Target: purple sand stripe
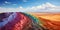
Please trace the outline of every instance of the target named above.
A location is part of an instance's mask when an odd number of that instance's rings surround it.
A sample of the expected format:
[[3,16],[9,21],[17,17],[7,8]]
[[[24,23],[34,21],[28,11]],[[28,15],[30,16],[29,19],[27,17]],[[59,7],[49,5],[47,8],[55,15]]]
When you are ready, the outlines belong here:
[[8,22],[13,20],[16,16],[16,13],[11,14],[8,18],[4,19],[4,21],[2,22],[0,22],[0,27],[2,27],[8,23]]

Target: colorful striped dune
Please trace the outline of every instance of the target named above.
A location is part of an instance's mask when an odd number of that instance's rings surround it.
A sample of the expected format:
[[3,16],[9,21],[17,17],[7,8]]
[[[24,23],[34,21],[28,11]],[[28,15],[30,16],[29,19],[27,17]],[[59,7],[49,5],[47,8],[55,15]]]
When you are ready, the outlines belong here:
[[[3,23],[0,22],[0,30],[60,30],[60,14],[58,13],[35,13],[27,12],[29,13],[17,12],[13,12],[14,15],[10,15],[9,18],[6,18],[11,20],[6,20],[6,21],[7,23],[4,22],[5,21],[4,19]],[[11,17],[10,18],[10,16],[11,16]],[[12,19],[12,17],[13,17],[13,18]],[[2,25],[3,25],[3,26],[2,27]]]

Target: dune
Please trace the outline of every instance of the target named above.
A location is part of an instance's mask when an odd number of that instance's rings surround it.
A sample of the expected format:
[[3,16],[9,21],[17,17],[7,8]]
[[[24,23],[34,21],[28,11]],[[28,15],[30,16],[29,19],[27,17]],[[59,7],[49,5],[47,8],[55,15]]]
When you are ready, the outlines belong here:
[[53,21],[60,21],[60,13],[29,13],[39,18],[40,17],[46,19]]
[[36,16],[38,19],[39,17],[39,19],[43,24],[44,27],[50,30],[60,30],[60,14],[58,13],[29,13],[32,15]]

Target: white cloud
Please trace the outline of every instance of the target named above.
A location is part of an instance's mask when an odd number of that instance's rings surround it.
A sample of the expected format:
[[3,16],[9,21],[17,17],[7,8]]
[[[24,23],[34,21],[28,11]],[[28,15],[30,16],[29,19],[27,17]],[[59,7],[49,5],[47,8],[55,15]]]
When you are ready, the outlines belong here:
[[51,4],[47,2],[47,3],[40,5],[35,7],[35,9],[44,9],[45,10],[47,8],[53,8],[57,6]]
[[17,8],[4,8],[0,7],[0,12],[60,12],[60,6],[56,6],[48,2],[47,3],[37,6],[24,8],[21,6]]
[[16,4],[11,4],[14,5],[18,5]]
[[23,2],[27,2],[27,0],[23,0]]
[[5,1],[4,2],[2,5],[4,5],[9,4],[10,6],[11,2]]
[[6,0],[5,3],[8,3]]
[[29,8],[28,9],[30,10],[27,12],[31,12],[29,11],[33,12],[60,12],[60,6],[56,6],[48,2],[47,3],[37,6]]
[[6,1],[5,2],[6,4],[10,4],[10,2]]

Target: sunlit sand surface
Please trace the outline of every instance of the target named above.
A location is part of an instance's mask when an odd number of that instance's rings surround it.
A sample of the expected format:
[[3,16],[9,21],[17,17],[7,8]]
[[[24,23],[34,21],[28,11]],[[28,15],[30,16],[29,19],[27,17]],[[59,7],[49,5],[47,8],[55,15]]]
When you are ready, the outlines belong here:
[[42,23],[44,27],[48,28],[50,30],[60,30],[60,14],[58,13],[29,13],[37,17],[38,19],[39,17],[39,19]]
[[40,17],[46,19],[53,21],[60,21],[60,14],[58,13],[30,13],[33,15],[39,18]]

